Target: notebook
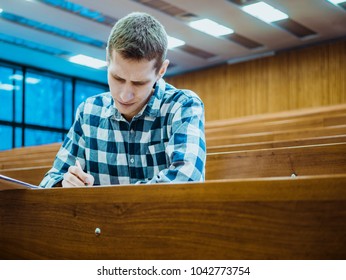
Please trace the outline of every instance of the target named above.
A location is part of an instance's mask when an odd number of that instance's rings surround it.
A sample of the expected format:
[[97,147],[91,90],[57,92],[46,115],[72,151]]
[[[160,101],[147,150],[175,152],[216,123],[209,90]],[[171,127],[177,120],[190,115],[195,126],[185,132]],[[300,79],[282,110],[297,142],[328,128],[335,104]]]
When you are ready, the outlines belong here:
[[30,184],[7,176],[0,174],[0,191],[14,189],[40,189],[40,187],[35,185]]

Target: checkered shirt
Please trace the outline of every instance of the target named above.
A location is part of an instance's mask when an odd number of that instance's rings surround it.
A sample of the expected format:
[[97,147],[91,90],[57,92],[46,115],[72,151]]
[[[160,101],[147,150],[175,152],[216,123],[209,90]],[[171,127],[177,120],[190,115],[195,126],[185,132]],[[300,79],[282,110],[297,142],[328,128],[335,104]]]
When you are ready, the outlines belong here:
[[95,185],[184,182],[193,181],[204,181],[206,153],[206,146],[204,130],[204,105],[198,96],[190,90],[178,90],[161,79],[157,83],[153,94],[146,105],[130,122],[126,121],[116,108],[110,92],[100,94],[89,98],[78,107],[75,120],[55,159],[53,166],[46,174],[40,185],[42,187],[49,188],[60,182],[70,166],[76,164],[76,160],[79,160],[84,171],[92,175],[95,179]]

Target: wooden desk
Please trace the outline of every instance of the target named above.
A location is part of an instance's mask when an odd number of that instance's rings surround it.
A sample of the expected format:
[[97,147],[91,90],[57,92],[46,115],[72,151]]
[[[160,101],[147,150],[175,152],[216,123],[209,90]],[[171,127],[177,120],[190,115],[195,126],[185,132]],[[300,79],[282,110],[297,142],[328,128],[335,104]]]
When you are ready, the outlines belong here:
[[[0,192],[0,258],[5,259],[324,259],[346,259],[346,175],[332,176],[306,177],[290,179],[256,179],[219,181],[185,184],[99,187],[90,188],[27,190],[14,190]],[[102,231],[98,237],[95,232],[96,227]]]
[[271,177],[290,176],[294,174],[298,176],[312,176],[317,175],[340,174],[346,173],[346,142],[340,143],[302,146],[278,148],[242,151],[215,153],[211,153],[207,155],[206,168],[206,180],[248,178]]

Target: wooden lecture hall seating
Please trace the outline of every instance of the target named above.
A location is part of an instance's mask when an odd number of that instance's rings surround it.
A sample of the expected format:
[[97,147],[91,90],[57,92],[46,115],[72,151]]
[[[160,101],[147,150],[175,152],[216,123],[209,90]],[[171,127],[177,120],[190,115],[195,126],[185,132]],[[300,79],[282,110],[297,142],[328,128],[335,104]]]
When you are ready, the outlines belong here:
[[[30,190],[18,189],[0,191],[0,259],[346,259],[346,104],[276,113],[225,120],[206,122],[207,154],[205,183],[164,184],[133,186],[101,186],[90,188],[83,187],[70,189],[59,188]],[[0,174],[38,185],[45,174],[50,168],[61,143],[21,148],[0,152]]]

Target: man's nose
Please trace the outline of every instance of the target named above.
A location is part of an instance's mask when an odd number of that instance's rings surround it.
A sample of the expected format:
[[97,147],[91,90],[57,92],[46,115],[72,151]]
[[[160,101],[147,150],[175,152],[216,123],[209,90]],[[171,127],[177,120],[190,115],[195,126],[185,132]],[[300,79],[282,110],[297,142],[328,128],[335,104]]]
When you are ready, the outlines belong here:
[[125,86],[122,90],[120,96],[121,102],[127,103],[131,101],[134,97],[134,95],[131,87],[127,87]]

